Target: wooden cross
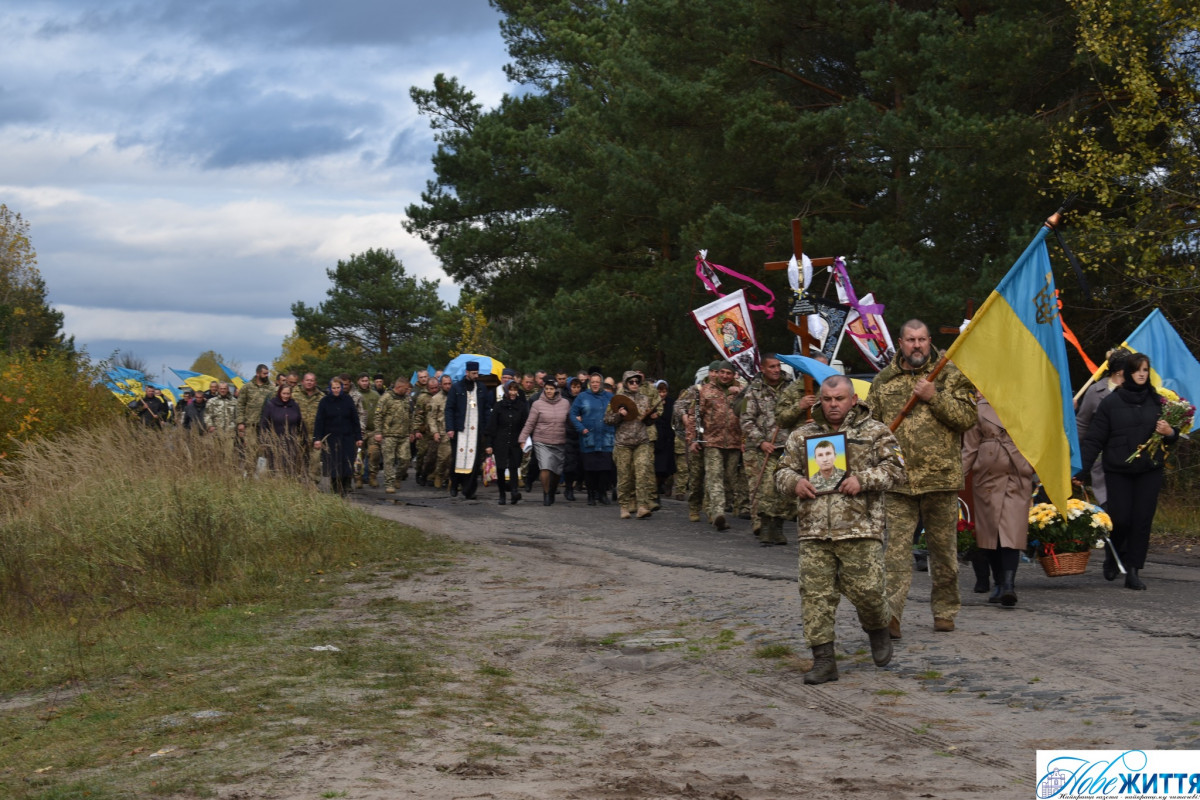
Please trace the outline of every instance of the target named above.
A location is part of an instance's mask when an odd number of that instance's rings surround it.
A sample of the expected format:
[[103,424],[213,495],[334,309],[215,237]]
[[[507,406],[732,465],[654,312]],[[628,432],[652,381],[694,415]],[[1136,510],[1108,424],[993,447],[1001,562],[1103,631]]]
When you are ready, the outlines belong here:
[[[810,356],[812,346],[814,342],[808,329],[807,320],[803,320],[803,324],[799,325],[789,320],[787,324],[789,331],[800,338],[802,355],[806,357]],[[797,260],[802,259],[803,251],[801,219],[791,219],[793,253]],[[837,261],[835,257],[810,258],[813,268],[832,266]],[[779,261],[764,263],[765,269],[769,271],[785,270],[789,267],[790,261]],[[806,374],[804,380],[806,394],[811,395],[815,393],[812,377]]]

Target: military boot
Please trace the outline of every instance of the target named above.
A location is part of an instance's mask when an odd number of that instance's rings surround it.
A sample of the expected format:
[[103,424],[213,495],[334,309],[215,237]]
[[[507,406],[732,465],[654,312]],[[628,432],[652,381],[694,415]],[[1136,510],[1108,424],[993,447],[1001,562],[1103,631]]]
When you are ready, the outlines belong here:
[[812,648],[814,662],[812,669],[804,674],[803,679],[804,684],[812,685],[839,680],[834,652],[834,644],[830,642]]
[[767,542],[773,545],[787,545],[787,540],[783,532],[783,518],[773,516],[768,518],[768,533],[766,538]]
[[881,667],[886,666],[892,658],[893,650],[889,628],[885,626],[868,632],[873,660],[876,666]]

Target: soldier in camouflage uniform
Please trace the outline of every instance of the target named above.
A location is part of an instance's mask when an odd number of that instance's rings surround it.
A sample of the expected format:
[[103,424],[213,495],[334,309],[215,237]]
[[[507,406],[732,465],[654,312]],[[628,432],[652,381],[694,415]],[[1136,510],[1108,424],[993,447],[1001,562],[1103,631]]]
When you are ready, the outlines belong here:
[[805,380],[798,375],[780,394],[775,407],[775,418],[777,423],[786,428],[793,429],[797,428],[807,420],[809,410],[818,404],[820,398],[815,394],[807,394]]
[[[687,388],[680,396],[675,405],[675,414],[678,419],[675,423],[675,431],[682,431],[683,445],[686,458],[686,467],[683,473],[686,477],[686,487],[685,491],[689,509],[689,521],[699,522],[703,504],[703,452],[696,453],[689,447],[688,432],[695,424],[701,384],[697,383]],[[696,430],[696,437],[703,442],[703,430]],[[709,380],[707,376],[703,380]]]
[[[317,385],[317,379],[315,374],[310,372],[305,374],[298,387],[293,393],[293,399],[300,408],[302,418],[308,431],[314,430],[318,405],[325,394]],[[322,472],[321,454],[320,450],[309,447],[307,457],[309,478],[316,484],[320,483]]]
[[219,439],[226,458],[231,459],[235,450],[236,432],[237,399],[231,394],[228,382],[219,382],[215,393],[207,402],[205,408],[205,421],[208,433]]
[[254,460],[258,455],[257,432],[264,404],[276,391],[269,378],[269,368],[264,363],[256,366],[256,376],[242,386],[238,393],[236,418],[237,434],[242,445],[244,457]]
[[381,443],[385,492],[391,494],[395,492],[395,488],[406,478],[411,459],[411,443],[413,439],[412,418],[408,396],[411,386],[407,378],[401,377],[396,379],[392,390],[380,400],[376,410],[376,440]]
[[958,493],[964,486],[961,456],[961,435],[978,422],[973,386],[953,364],[947,364],[932,382],[928,378],[940,356],[932,346],[928,327],[920,320],[910,320],[901,328],[897,354],[892,363],[876,375],[866,402],[875,418],[889,425],[914,395],[918,402],[895,431],[903,452],[908,480],[888,492],[886,501],[888,539],[886,555],[888,595],[892,616],[890,626],[893,638],[901,638],[900,624],[912,576],[911,538],[920,519],[924,525],[932,586],[931,601],[935,631],[954,631],[954,619],[961,607],[957,575],[957,547]]
[[431,479],[433,487],[439,489],[444,487],[449,479],[449,473],[454,453],[452,441],[446,437],[445,408],[448,394],[453,384],[452,379],[446,374],[437,379],[440,391],[432,394],[426,416],[427,435],[430,441],[427,451],[424,469],[427,479]]
[[418,388],[413,409],[413,430],[415,437],[415,451],[416,483],[420,486],[426,485],[427,480],[426,475],[428,471],[425,464],[430,444],[432,440],[428,431],[429,421],[428,416],[431,402],[434,396],[440,392],[440,381],[428,378],[424,385]]
[[[362,405],[365,416],[365,427],[362,429],[367,452],[367,462],[365,466],[370,486],[378,486],[378,475],[382,468],[382,452],[379,444],[374,438],[375,413],[376,407],[381,397],[372,389],[370,376],[364,372],[359,375],[356,381],[358,398]],[[362,481],[360,475],[356,477],[360,486]]]
[[632,370],[624,372],[620,394],[633,399],[637,407],[637,414],[628,414],[624,408],[606,410],[603,422],[616,426],[613,454],[618,476],[618,497],[621,519],[629,519],[635,511],[637,518],[644,519],[651,515],[656,489],[656,480],[654,472],[653,446],[647,428],[652,428],[657,417],[658,399],[656,394],[653,400],[640,392],[642,378],[639,372]]
[[783,519],[790,515],[789,502],[775,490],[774,474],[791,430],[779,425],[775,417],[775,405],[780,395],[792,381],[783,373],[779,359],[773,354],[765,354],[761,360],[761,374],[750,383],[744,394],[744,409],[740,416],[745,442],[744,460],[751,493],[751,511],[756,515],[754,530],[763,546],[787,544],[783,531]]
[[[722,531],[728,528],[725,515],[727,481],[736,479],[743,446],[743,436],[739,418],[734,407],[736,400],[732,393],[736,391],[734,366],[729,362],[720,361],[710,377],[714,379],[700,387],[697,417],[688,428],[689,450],[704,456],[704,493],[706,513],[716,529]],[[703,444],[698,438],[697,422],[703,424],[704,434]]]
[[[883,546],[885,518],[884,493],[905,478],[898,442],[885,425],[871,418],[869,410],[860,404],[850,381],[847,377],[835,374],[822,383],[819,407],[814,410],[814,419],[791,433],[774,479],[780,495],[796,497],[799,556],[799,584],[804,632],[814,658],[813,669],[804,675],[806,685],[838,680],[834,649],[834,618],[842,593],[854,604],[861,626],[868,633],[875,665],[884,666],[891,660],[892,648],[888,627],[890,615],[886,597]],[[836,491],[818,496],[807,476],[807,441],[812,438],[820,439],[838,431],[846,435],[849,473]]]

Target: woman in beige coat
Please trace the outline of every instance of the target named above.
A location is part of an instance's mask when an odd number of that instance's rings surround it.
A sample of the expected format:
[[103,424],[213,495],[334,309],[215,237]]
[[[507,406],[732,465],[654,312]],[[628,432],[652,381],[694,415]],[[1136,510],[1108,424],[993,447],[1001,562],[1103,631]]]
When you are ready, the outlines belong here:
[[1027,460],[1020,454],[993,407],[981,396],[978,402],[978,423],[964,434],[962,452],[964,474],[969,473],[972,477],[977,546],[986,554],[996,584],[988,601],[1010,607],[1016,605],[1015,578],[1021,552],[1027,546],[1028,516],[1031,508],[1034,470]]

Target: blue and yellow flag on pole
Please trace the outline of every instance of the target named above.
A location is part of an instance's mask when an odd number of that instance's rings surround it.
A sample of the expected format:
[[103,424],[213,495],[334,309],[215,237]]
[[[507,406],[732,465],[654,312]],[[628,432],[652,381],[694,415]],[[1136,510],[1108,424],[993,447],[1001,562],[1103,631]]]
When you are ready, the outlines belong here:
[[1135,352],[1147,355],[1150,359],[1152,375],[1155,384],[1169,389],[1194,404],[1200,400],[1200,363],[1192,354],[1182,339],[1157,307],[1126,340],[1122,346]]
[[1065,346],[1054,279],[1044,238],[1051,229],[1043,227],[945,355],[967,376],[991,403],[1019,451],[1034,467],[1053,504],[1064,511],[1071,494],[1071,477],[1081,469]]
[[238,388],[240,390],[245,382],[235,371],[223,364],[218,362],[218,365],[222,371],[226,374],[228,381]]

